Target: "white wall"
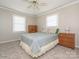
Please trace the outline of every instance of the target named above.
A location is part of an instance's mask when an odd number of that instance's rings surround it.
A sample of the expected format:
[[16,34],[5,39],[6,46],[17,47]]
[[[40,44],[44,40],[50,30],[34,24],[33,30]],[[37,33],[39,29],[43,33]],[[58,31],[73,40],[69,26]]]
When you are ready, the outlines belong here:
[[[59,26],[58,26],[60,28],[60,32],[65,32],[65,30],[67,27],[70,27],[71,32],[74,32],[76,34],[76,38],[75,41],[77,42],[75,44],[76,44],[76,46],[79,46],[79,4],[75,4],[76,5],[69,6],[56,11],[45,15],[39,16],[37,17],[37,24],[39,29],[39,31],[43,31],[44,29],[46,29],[46,16],[51,14],[58,14],[59,15]],[[53,28],[52,28],[53,29]],[[53,30],[52,31],[53,31]]]
[[[26,26],[30,24],[35,24],[35,20],[33,16],[28,16],[24,14],[20,13],[15,13],[8,10],[0,9],[0,43],[7,41],[11,41],[19,39],[19,38],[18,34],[13,32],[12,27],[12,15],[17,14],[15,15],[20,15],[21,16],[26,17]],[[25,28],[27,29],[27,27]],[[26,30],[26,31],[27,31],[28,30]]]

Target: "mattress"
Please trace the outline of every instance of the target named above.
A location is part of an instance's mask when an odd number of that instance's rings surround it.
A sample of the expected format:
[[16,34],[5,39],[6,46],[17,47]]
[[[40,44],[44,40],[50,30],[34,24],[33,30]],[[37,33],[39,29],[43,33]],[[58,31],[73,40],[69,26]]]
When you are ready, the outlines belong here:
[[21,41],[22,41],[27,44],[27,45],[31,47],[31,50],[33,54],[38,54],[36,53],[40,52],[41,47],[42,47],[48,44],[57,39],[57,34],[51,33],[52,34],[44,33],[25,33],[27,34],[22,34],[21,37]]
[[20,45],[25,51],[27,53],[31,56],[34,57],[38,57],[44,54],[51,49],[55,47],[58,43],[58,39],[55,40],[50,43],[46,45],[41,47],[40,50],[40,52],[36,54],[33,54],[32,50],[31,52],[31,47],[26,44],[26,43],[22,41],[21,40]]

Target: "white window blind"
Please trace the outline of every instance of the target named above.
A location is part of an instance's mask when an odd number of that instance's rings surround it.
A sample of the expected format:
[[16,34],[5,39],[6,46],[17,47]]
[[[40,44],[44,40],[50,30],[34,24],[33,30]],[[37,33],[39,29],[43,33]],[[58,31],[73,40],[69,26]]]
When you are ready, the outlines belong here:
[[13,30],[14,32],[19,31],[25,31],[25,18],[20,16],[15,16],[14,14],[13,19]]
[[48,15],[47,20],[46,23],[47,21],[46,26],[49,27],[54,26],[58,26],[58,15],[51,15],[53,16],[49,16]]

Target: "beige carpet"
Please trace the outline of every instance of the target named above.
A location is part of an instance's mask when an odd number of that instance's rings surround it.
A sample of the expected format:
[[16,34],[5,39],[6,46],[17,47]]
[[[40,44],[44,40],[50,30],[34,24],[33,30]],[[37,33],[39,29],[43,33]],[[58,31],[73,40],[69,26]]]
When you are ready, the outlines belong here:
[[[26,53],[19,45],[19,41],[15,41],[17,42],[13,42],[2,44],[0,44],[0,59],[34,59]],[[63,47],[58,45],[43,55],[37,58],[40,59],[79,59],[79,49],[74,49],[74,50],[69,48]]]

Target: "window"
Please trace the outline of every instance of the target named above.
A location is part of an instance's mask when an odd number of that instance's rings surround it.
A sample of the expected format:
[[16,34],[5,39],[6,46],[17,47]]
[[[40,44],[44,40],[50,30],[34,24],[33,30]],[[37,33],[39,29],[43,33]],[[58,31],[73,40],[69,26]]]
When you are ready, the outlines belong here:
[[13,32],[20,31],[25,31],[25,18],[20,16],[15,16],[14,14],[13,19]]
[[46,23],[47,21],[46,26],[49,27],[54,26],[58,26],[58,15],[52,15],[47,17],[47,20]]

